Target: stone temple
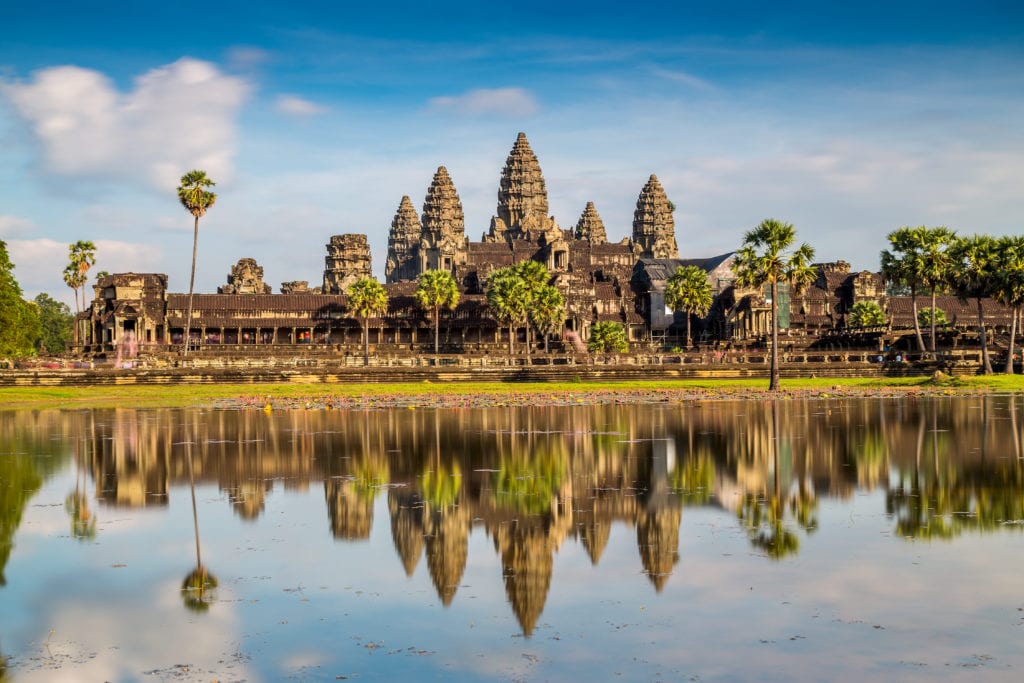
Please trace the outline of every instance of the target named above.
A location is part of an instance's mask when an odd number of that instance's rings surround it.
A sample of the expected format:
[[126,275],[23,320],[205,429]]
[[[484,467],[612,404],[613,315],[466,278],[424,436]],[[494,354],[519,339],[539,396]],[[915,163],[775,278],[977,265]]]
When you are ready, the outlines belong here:
[[[368,322],[376,352],[424,352],[433,336],[429,316],[415,304],[416,278],[426,271],[440,269],[453,273],[461,293],[457,309],[442,314],[442,349],[447,352],[478,353],[504,352],[510,332],[491,315],[484,296],[487,279],[496,269],[532,259],[545,265],[566,303],[561,340],[572,340],[576,349],[596,322],[612,321],[623,325],[631,342],[661,347],[681,331],[686,318],[664,309],[665,282],[678,266],[697,265],[706,271],[716,300],[709,315],[694,321],[694,334],[705,340],[742,340],[764,334],[769,328],[769,307],[762,293],[735,288],[731,254],[699,259],[681,259],[675,234],[674,207],[656,175],[651,174],[638,193],[630,235],[613,243],[594,202],[587,202],[573,227],[563,229],[550,213],[547,186],[537,157],[524,133],[519,133],[500,173],[495,214],[477,242],[469,238],[457,184],[444,165],[437,168],[418,213],[409,195],[400,199],[390,227],[384,272],[389,302],[387,314]],[[372,275],[370,249],[366,235],[345,234],[328,237],[321,287],[299,280],[282,282],[280,294],[271,294],[262,269],[252,258],[240,259],[216,294],[196,294],[189,338],[206,353],[256,353],[253,347],[308,345],[330,353],[360,343],[361,324],[347,313],[345,290],[356,280]],[[169,293],[165,274],[120,273],[99,279],[91,306],[77,318],[80,353],[102,355],[110,351],[129,330],[145,349],[171,348],[185,340],[187,294]],[[873,300],[888,308],[880,275],[871,272],[851,273],[848,263],[821,264],[819,282],[787,303],[785,325],[803,331],[835,329],[856,301]],[[529,338],[524,326],[514,332],[520,342]]]

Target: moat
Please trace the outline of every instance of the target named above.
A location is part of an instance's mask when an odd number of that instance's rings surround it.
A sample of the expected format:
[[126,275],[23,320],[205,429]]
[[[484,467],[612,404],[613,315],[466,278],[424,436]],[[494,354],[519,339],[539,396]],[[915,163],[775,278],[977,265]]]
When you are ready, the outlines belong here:
[[1024,565],[1024,400],[1017,396],[846,398],[768,401],[697,401],[683,404],[469,409],[300,410],[218,409],[0,411],[0,680],[337,680],[342,679],[595,680],[1011,680],[1024,665],[1019,645],[1024,613],[1018,569]]

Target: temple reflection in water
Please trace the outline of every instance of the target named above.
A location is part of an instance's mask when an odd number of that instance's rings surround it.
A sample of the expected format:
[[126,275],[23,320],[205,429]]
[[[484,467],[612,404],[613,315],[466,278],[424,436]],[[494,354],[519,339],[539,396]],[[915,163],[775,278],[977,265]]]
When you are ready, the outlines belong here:
[[[74,537],[95,535],[95,515],[107,508],[167,505],[169,487],[189,485],[185,446],[191,446],[196,485],[216,485],[241,519],[258,520],[275,489],[323,490],[326,506],[324,537],[352,543],[370,538],[378,496],[385,496],[397,560],[410,577],[423,563],[444,606],[457,598],[474,530],[483,530],[500,559],[505,592],[525,635],[531,634],[548,598],[555,555],[570,538],[598,565],[615,523],[635,528],[639,565],[657,591],[663,590],[678,562],[683,507],[705,506],[729,513],[756,551],[775,561],[797,553],[806,536],[817,531],[819,501],[879,490],[897,536],[915,538],[951,538],[965,532],[1020,528],[1024,513],[1024,483],[1019,422],[1022,405],[1014,396],[961,399],[831,400],[772,402],[707,402],[654,406],[548,407],[465,410],[300,411],[95,410],[0,413],[0,437],[6,453],[32,453],[35,460],[3,459],[3,479],[27,494],[70,455],[84,475],[67,501]],[[5,515],[0,542],[0,578],[21,513],[15,504]]]

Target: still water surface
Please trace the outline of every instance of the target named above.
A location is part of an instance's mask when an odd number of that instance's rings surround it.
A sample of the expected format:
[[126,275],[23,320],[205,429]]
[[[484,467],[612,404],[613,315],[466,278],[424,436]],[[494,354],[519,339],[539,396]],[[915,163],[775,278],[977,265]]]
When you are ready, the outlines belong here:
[[670,405],[378,411],[138,410],[0,412],[0,659],[0,681],[457,679],[466,680],[1020,680],[1024,675],[1024,400],[1010,395],[967,398],[709,402]]

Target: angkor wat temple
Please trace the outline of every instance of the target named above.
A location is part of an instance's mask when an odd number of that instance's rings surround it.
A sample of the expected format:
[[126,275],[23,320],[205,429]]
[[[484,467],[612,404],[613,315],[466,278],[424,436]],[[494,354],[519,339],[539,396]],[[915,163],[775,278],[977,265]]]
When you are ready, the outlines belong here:
[[[417,352],[427,350],[433,334],[428,315],[416,306],[413,296],[418,274],[438,268],[452,272],[461,291],[458,307],[441,315],[441,351],[464,353],[505,352],[509,333],[489,312],[484,293],[486,279],[496,269],[532,259],[545,265],[567,304],[562,339],[586,340],[591,326],[601,320],[622,323],[631,343],[656,347],[677,345],[686,318],[665,309],[665,283],[680,265],[696,265],[706,270],[716,302],[707,316],[693,322],[695,334],[703,341],[758,340],[770,330],[769,305],[762,292],[735,288],[732,253],[706,258],[679,259],[673,207],[656,175],[651,175],[638,194],[630,236],[612,243],[594,202],[587,203],[573,228],[563,229],[549,213],[547,187],[537,158],[524,133],[519,133],[501,173],[496,214],[478,242],[468,239],[460,196],[445,166],[437,168],[419,215],[408,195],[401,198],[390,229],[385,270],[389,307],[384,317],[369,321],[370,342],[377,352]],[[263,269],[251,258],[240,259],[216,294],[195,294],[190,339],[204,353],[257,353],[256,348],[300,345],[333,353],[360,342],[359,321],[347,314],[345,289],[357,279],[371,275],[370,247],[366,235],[344,234],[329,237],[321,287],[310,287],[307,281],[282,282],[280,295],[263,282]],[[168,292],[166,274],[119,273],[101,278],[94,287],[95,299],[78,320],[79,353],[103,354],[112,350],[128,332],[145,348],[171,348],[184,342],[188,295]],[[879,302],[894,324],[910,324],[909,306],[889,305],[880,274],[869,272],[851,273],[849,263],[819,264],[819,277],[813,285],[794,297],[783,291],[781,326],[801,334],[821,334],[841,328],[854,303],[867,300]],[[951,319],[965,306],[949,297],[942,305]],[[524,327],[515,333],[524,342],[529,335]]]

